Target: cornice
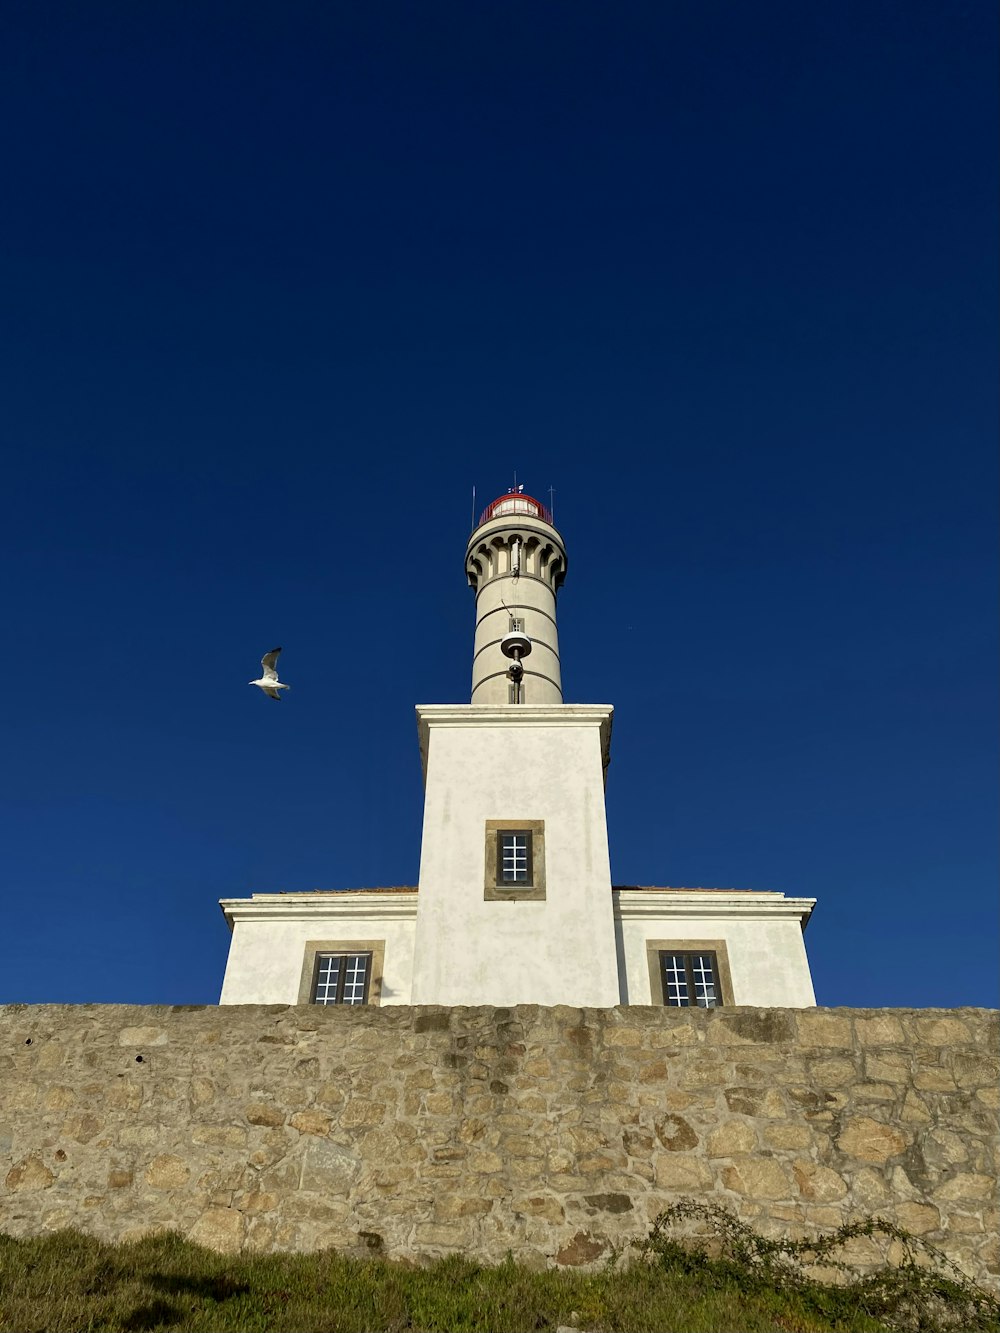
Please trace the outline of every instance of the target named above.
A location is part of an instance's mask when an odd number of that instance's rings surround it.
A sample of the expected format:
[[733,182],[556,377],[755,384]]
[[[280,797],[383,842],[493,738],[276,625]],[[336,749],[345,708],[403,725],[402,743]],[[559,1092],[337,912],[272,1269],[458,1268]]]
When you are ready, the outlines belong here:
[[275,921],[329,919],[375,918],[380,919],[412,919],[416,917],[418,892],[386,894],[344,891],[325,893],[254,894],[249,898],[220,899],[220,907],[231,926],[237,921],[266,919]]
[[615,915],[622,919],[724,917],[748,919],[767,918],[788,918],[800,921],[804,929],[816,903],[816,898],[787,897],[776,891],[733,891],[719,890],[658,892],[641,889],[614,889]]
[[430,704],[416,706],[422,770],[426,780],[430,728],[484,729],[505,728],[600,727],[603,768],[606,772],[610,759],[610,744],[614,708],[607,704],[486,705],[472,704]]

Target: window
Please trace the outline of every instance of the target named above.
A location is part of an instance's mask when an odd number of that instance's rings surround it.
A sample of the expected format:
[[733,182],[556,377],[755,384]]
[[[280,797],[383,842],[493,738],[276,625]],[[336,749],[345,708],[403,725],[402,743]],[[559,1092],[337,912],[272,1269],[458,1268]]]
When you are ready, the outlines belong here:
[[366,1003],[371,961],[371,954],[318,954],[316,960],[316,975],[313,991],[313,1002],[317,1004],[341,1004],[358,1005]]
[[528,885],[531,881],[531,844],[532,836],[529,830],[498,832],[499,843],[498,868],[498,884],[517,884]]
[[660,952],[664,1003],[669,1007],[717,1007],[719,1000],[719,990],[716,977],[715,958],[714,953],[676,953]]
[[541,900],[545,899],[544,820],[487,820],[486,825],[485,856],[485,886],[484,899],[488,901],[509,900]]
[[509,632],[513,633],[515,632],[524,633],[525,623],[524,618],[511,616],[509,620]]
[[343,1005],[380,1005],[385,948],[385,940],[337,939],[306,941],[298,997],[298,1004]]
[[668,1007],[692,1007],[713,1008],[734,1003],[727,945],[724,940],[646,940],[651,1003]]

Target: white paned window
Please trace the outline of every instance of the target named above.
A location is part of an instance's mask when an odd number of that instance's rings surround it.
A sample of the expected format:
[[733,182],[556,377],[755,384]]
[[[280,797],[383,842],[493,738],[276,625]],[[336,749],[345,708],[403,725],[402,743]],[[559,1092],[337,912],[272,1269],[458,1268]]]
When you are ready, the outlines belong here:
[[677,953],[665,951],[660,953],[661,972],[665,1005],[673,1007],[718,1007],[720,1003],[715,952]]
[[367,1003],[368,986],[370,977],[372,955],[368,953],[348,954],[321,954],[316,955],[316,978],[313,990],[313,1002],[319,1004],[340,1004],[359,1005]]
[[509,631],[512,633],[516,632],[523,633],[525,626],[524,618],[511,616],[509,620]]
[[498,859],[499,879],[500,884],[529,884],[531,879],[531,833],[527,831],[504,831],[499,834],[499,855]]

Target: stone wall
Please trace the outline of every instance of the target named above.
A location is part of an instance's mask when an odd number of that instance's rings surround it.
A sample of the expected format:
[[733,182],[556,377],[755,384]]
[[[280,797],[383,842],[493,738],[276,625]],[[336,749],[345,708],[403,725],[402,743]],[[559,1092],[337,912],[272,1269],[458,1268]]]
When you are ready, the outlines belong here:
[[377,1249],[393,1257],[463,1251],[492,1261],[513,1255],[556,1265],[596,1261],[612,1243],[644,1234],[660,1208],[682,1196],[723,1201],[767,1230],[824,1229],[873,1211],[931,1239],[978,1279],[996,1285],[997,1014],[985,1011],[575,1009],[228,1007],[9,1006],[0,1010],[0,1229],[18,1235],[71,1225],[114,1240],[171,1227],[214,1247]]

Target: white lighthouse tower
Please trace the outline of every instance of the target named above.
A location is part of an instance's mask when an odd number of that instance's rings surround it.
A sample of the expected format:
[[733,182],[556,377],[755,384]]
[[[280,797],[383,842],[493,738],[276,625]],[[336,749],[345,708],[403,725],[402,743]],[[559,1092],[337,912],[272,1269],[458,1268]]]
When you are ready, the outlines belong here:
[[619,992],[604,791],[612,718],[611,706],[563,704],[555,600],[566,571],[566,549],[549,513],[539,501],[516,491],[500,498],[486,508],[467,545],[466,573],[477,595],[471,702],[465,705],[425,705],[417,708],[425,787],[412,1003],[511,1005],[525,1003],[607,1006],[619,1002]]
[[[472,704],[563,703],[556,617],[556,596],[566,574],[566,552],[551,515],[540,502],[518,490],[499,498],[486,508],[471,535],[466,552],[466,577],[476,593],[476,617],[471,700]],[[510,671],[512,657],[519,656],[519,645],[507,636],[525,634],[529,642],[520,651],[531,654],[531,663],[524,663],[523,673]]]

